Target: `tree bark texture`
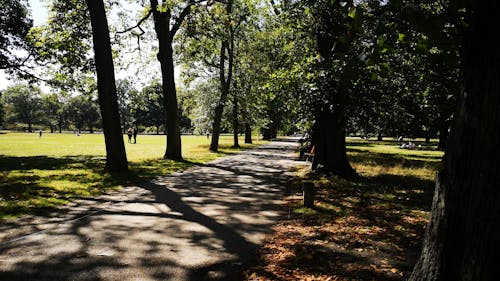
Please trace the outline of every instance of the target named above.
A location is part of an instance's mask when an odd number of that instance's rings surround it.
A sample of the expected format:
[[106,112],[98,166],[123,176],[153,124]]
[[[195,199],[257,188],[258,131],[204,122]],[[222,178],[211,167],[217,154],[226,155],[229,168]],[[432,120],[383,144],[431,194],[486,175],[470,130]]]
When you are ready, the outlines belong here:
[[227,94],[222,93],[218,104],[215,109],[214,120],[214,121],[212,125],[212,136],[211,140],[210,149],[211,151],[216,152],[218,151],[219,140],[221,125],[222,114],[223,112],[225,101],[226,100],[222,98],[225,96],[227,97]]
[[109,32],[104,5],[102,0],[86,0],[91,19],[95,57],[95,62],[97,77],[98,97],[102,119],[106,150],[106,170],[113,172],[128,171],[128,166],[124,143],[120,125],[120,118],[117,97],[114,73],[114,67],[112,57]]
[[498,13],[499,3],[494,0],[477,1],[467,9],[471,16],[471,21],[463,43],[462,58],[463,89],[458,101],[458,106],[452,126],[444,160],[444,167],[438,176],[431,216],[423,246],[422,253],[409,280],[414,281],[455,280],[468,281],[476,280],[489,281],[498,280],[500,273],[498,258],[500,250],[500,164],[500,49],[497,44],[490,42],[487,38],[499,38],[500,34]]
[[167,146],[164,158],[180,161],[182,160],[182,149],[180,129],[180,121],[178,109],[178,104],[175,83],[173,52],[172,43],[174,32],[170,28],[171,11],[168,8],[165,12],[157,10],[158,4],[158,0],[151,0],[150,3],[153,10],[153,15],[155,30],[159,44],[159,50],[157,56],[157,58],[160,63],[162,75],[162,89],[166,111],[166,116]]
[[321,169],[328,171],[345,178],[353,178],[357,177],[357,173],[351,166],[348,160],[346,152],[345,133],[345,119],[341,108],[338,105],[333,112],[328,109],[324,109],[316,115],[315,122],[313,126],[312,139],[312,143],[315,147],[315,156],[312,165],[314,169],[316,169],[321,166]]

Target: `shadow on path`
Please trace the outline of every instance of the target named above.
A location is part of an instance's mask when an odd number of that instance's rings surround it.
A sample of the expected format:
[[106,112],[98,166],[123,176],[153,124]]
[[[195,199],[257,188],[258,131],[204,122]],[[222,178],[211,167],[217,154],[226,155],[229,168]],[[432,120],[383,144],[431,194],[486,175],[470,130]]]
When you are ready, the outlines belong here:
[[70,212],[53,221],[38,217],[37,229],[41,231],[16,241],[0,244],[0,280],[240,280],[241,269],[255,258],[258,246],[282,214],[278,203],[283,197],[289,177],[288,170],[295,165],[293,151],[296,143],[288,142],[275,142],[263,147],[219,159],[208,164],[160,178],[155,181],[125,188],[119,192],[93,199],[84,200]]

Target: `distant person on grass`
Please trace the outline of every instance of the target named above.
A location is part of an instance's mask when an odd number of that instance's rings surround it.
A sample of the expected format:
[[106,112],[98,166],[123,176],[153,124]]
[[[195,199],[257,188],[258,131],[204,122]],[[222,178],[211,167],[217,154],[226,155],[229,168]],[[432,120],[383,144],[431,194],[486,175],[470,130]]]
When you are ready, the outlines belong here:
[[133,132],[134,145],[135,143],[136,145],[136,140],[138,132],[138,130],[136,126],[134,126],[132,130]]
[[128,142],[129,143],[131,143],[133,133],[132,128],[130,128],[127,130]]
[[39,133],[39,138],[43,137],[42,136],[42,130],[40,128]]

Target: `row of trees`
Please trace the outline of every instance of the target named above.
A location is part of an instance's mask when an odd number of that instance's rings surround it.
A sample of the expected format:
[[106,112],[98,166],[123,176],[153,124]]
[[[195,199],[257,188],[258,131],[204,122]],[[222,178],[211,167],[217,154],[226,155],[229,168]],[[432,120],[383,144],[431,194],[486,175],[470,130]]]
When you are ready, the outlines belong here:
[[[226,0],[222,1],[143,1],[137,18],[121,15],[122,23],[112,25],[113,41],[117,49],[112,50],[109,32],[99,33],[99,40],[94,45],[95,52],[110,49],[105,58],[89,57],[91,36],[97,41],[90,25],[101,32],[107,25],[106,14],[96,22],[89,5],[81,0],[64,1],[54,0],[50,6],[51,11],[48,25],[30,30],[26,37],[36,62],[50,65],[45,73],[53,86],[89,94],[92,83],[92,73],[100,61],[106,61],[102,75],[111,75],[114,71],[112,53],[121,66],[134,59],[125,55],[132,39],[137,39],[137,50],[145,41],[157,53],[161,82],[145,88],[156,91],[154,97],[143,91],[136,93],[129,83],[115,83],[114,75],[96,80],[104,132],[108,113],[111,123],[119,128],[132,121],[159,127],[161,121],[168,135],[165,158],[181,160],[181,121],[192,121],[199,131],[210,131],[213,135],[210,150],[217,151],[221,125],[230,123],[235,136],[233,145],[238,146],[238,132],[245,131],[250,142],[252,127],[261,127],[265,138],[271,139],[281,132],[309,131],[317,152],[314,165],[345,177],[357,177],[346,158],[345,133],[388,135],[424,136],[428,139],[439,134],[440,146],[444,147],[459,85],[458,56],[458,28],[455,22],[464,21],[459,16],[451,14],[446,3],[417,3],[366,1],[359,2]],[[175,84],[175,64],[184,66],[184,84],[180,93],[187,98],[179,103],[179,91]],[[123,7],[107,6],[102,9],[112,11]],[[106,89],[111,97],[101,94]],[[150,64],[149,60],[134,63]],[[436,33],[434,26],[442,27]]]
[[[16,130],[25,130],[32,132],[34,127],[41,128],[48,128],[51,132],[67,130],[87,130],[91,133],[96,129],[102,129],[99,107],[94,94],[84,94],[73,96],[63,91],[44,94],[38,86],[25,84],[18,84],[7,88],[0,94],[0,121],[4,128]],[[145,87],[140,91],[136,90],[126,80],[119,80],[117,86],[117,93],[121,124],[123,132],[133,125],[138,126],[149,132],[163,133],[166,118],[161,95],[161,84],[156,82]],[[189,118],[184,116],[181,111],[181,127],[183,131],[189,133],[194,129]]]
[[[100,127],[100,118],[99,109],[96,102],[87,96],[66,97],[56,94],[50,94],[42,95],[40,88],[32,85],[19,84],[14,86],[9,87],[2,93],[2,97],[0,103],[3,113],[2,118],[5,127],[13,129],[25,129],[32,133],[34,126],[49,128],[52,133],[58,129],[60,133],[63,129],[67,130],[71,128],[80,131],[87,128],[92,133],[95,127]],[[20,126],[28,126],[19,128],[17,124],[23,124]]]
[[[408,21],[431,14],[433,7],[396,4],[383,5],[376,1],[331,3],[327,1],[281,1],[234,0],[230,1],[188,1],[144,2],[137,18],[122,16],[122,21],[112,26],[115,60],[120,65],[133,63],[140,66],[151,64],[152,60],[135,61],[126,52],[141,52],[141,45],[152,45],[160,64],[161,83],[146,85],[147,91],[136,91],[133,82],[119,82],[109,87],[116,96],[121,128],[134,121],[148,126],[165,127],[168,134],[166,158],[181,159],[180,126],[189,126],[190,120],[200,134],[209,131],[213,134],[210,150],[217,151],[221,125],[235,134],[234,145],[238,146],[237,133],[245,131],[249,142],[253,128],[260,127],[267,140],[281,133],[310,131],[319,152],[315,165],[345,176],[355,176],[345,156],[345,133],[433,137],[439,132],[442,147],[446,139],[458,82],[457,64],[446,64],[441,46],[429,43],[424,32],[416,29]],[[82,0],[51,1],[49,21],[46,26],[32,28],[26,36],[34,58],[48,67],[44,73],[53,87],[90,95],[98,88],[92,75],[97,61],[88,55],[91,48],[91,19]],[[183,66],[183,86],[175,87],[175,64]],[[456,48],[446,51],[448,61],[458,60]],[[338,122],[339,131],[322,128]],[[124,8],[116,4],[104,8],[110,11]],[[100,105],[110,113],[111,101]],[[137,41],[137,48],[129,48],[132,39]],[[162,90],[150,96],[148,90]],[[452,31],[445,34],[452,39]],[[334,154],[325,155],[322,151]]]
[[[499,98],[499,50],[495,44],[486,44],[484,38],[498,38],[497,19],[498,3],[494,1],[429,1],[425,0],[353,1],[232,0],[140,1],[142,7],[134,21],[125,21],[119,30],[112,26],[112,38],[105,13],[121,7],[114,2],[105,7],[103,0],[52,0],[50,22],[43,28],[31,29],[24,1],[4,0],[9,21],[2,21],[0,62],[2,67],[17,72],[19,76],[30,77],[25,63],[31,57],[44,64],[54,66],[47,71],[53,86],[81,90],[85,88],[85,78],[97,73],[98,99],[106,143],[108,171],[122,171],[128,169],[121,131],[120,107],[114,75],[113,53],[120,64],[129,58],[111,45],[131,36],[153,48],[160,66],[156,78],[161,78],[162,100],[166,118],[167,142],[165,158],[182,160],[180,132],[181,108],[175,83],[175,65],[181,63],[186,66],[187,92],[194,93],[196,121],[210,126],[213,136],[210,149],[216,151],[224,113],[229,115],[236,135],[242,122],[246,131],[260,124],[267,138],[275,137],[280,130],[309,130],[317,152],[313,165],[347,178],[357,177],[346,156],[345,136],[348,131],[365,133],[432,136],[439,132],[442,145],[448,143],[444,165],[438,179],[432,217],[422,255],[410,280],[494,280],[499,274],[495,261],[500,242],[495,234],[498,227],[500,191],[496,188],[500,173],[498,166]],[[30,55],[22,58],[15,52],[4,51],[11,47],[29,50]],[[446,139],[451,124],[450,140]],[[94,57],[89,56],[93,44]],[[131,19],[118,12],[123,19]]]

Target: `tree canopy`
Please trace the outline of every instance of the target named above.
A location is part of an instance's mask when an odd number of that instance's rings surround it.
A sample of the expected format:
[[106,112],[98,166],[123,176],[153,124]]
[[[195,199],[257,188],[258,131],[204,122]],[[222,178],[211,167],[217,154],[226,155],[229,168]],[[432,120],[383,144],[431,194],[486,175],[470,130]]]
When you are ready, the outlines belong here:
[[6,70],[12,72],[21,68],[29,58],[30,52],[30,47],[27,40],[27,36],[33,25],[33,22],[29,14],[28,6],[26,0],[0,0],[0,69]]

